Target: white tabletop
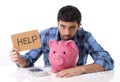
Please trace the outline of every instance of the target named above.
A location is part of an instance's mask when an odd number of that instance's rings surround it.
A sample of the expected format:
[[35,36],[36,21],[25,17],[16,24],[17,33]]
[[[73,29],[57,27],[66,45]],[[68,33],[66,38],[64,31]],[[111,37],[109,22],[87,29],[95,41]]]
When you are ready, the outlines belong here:
[[[0,82],[9,82],[7,81],[12,82],[114,82],[119,80],[120,70],[115,69],[111,71],[101,72],[95,73],[85,74],[81,75],[68,78],[57,78],[54,73],[51,73],[50,68],[38,67],[39,68],[40,68],[48,72],[49,74],[49,75],[41,77],[36,77],[29,74],[29,69],[32,69],[30,68],[19,68],[16,66],[0,66]],[[33,66],[32,68],[34,68]]]

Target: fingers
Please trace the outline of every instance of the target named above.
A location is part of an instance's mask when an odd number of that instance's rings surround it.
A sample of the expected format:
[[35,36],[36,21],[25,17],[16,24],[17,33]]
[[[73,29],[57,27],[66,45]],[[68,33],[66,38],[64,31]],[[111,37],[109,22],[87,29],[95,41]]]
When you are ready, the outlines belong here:
[[70,68],[62,70],[56,74],[56,77],[61,77],[59,78],[65,77],[65,78],[79,75],[83,73],[83,71],[80,65],[78,68],[78,66],[76,67]]
[[19,50],[14,48],[12,50],[11,48],[10,55],[19,55]]
[[68,74],[67,74],[63,77],[65,78],[72,77],[74,75]]
[[20,56],[21,55],[12,55],[10,56],[12,61],[15,62],[19,60]]
[[9,51],[12,52],[19,52],[19,50],[15,48],[13,48]]
[[10,57],[11,61],[16,62],[18,61],[20,57],[19,52],[20,51],[14,48],[12,49],[11,49],[10,53]]
[[10,57],[11,61],[12,61],[21,67],[25,67],[26,66],[26,62],[24,58],[21,58],[23,57],[19,54],[19,50],[14,48],[12,49],[11,49],[10,53]]
[[57,73],[56,76],[57,77],[62,78],[66,78],[74,76],[70,73],[66,71],[61,71]]

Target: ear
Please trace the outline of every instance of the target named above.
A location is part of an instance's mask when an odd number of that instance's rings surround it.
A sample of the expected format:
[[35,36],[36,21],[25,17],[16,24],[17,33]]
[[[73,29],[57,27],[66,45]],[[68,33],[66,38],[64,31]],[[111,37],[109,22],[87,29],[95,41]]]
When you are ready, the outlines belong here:
[[56,41],[52,39],[50,40],[49,41],[49,47],[55,47],[53,46],[57,45],[57,41]]
[[65,44],[66,46],[70,46],[76,49],[77,47],[74,41],[72,40],[68,40]]
[[82,24],[81,22],[78,26],[78,30],[79,30]]

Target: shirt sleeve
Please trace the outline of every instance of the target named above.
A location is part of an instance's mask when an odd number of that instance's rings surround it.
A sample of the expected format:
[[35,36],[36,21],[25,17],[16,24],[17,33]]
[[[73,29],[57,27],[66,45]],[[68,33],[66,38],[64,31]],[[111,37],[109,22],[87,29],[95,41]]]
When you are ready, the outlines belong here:
[[87,45],[88,51],[89,55],[90,54],[94,61],[94,63],[96,63],[102,66],[102,68],[103,66],[105,70],[112,70],[114,67],[114,61],[111,57],[109,53],[102,48],[100,44],[97,43],[97,42],[91,34],[87,41],[87,43],[88,47]]
[[26,60],[27,64],[25,67],[29,67],[34,66],[34,64],[38,59],[41,55],[42,53],[42,49],[40,48],[35,48],[37,49],[33,49],[29,51],[24,55],[20,55]]

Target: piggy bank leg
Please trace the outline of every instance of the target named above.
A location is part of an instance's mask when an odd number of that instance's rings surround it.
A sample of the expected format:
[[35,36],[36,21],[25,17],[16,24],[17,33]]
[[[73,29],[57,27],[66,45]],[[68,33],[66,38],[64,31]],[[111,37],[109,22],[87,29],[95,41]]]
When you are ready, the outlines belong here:
[[59,71],[53,68],[50,70],[54,73],[57,73]]

